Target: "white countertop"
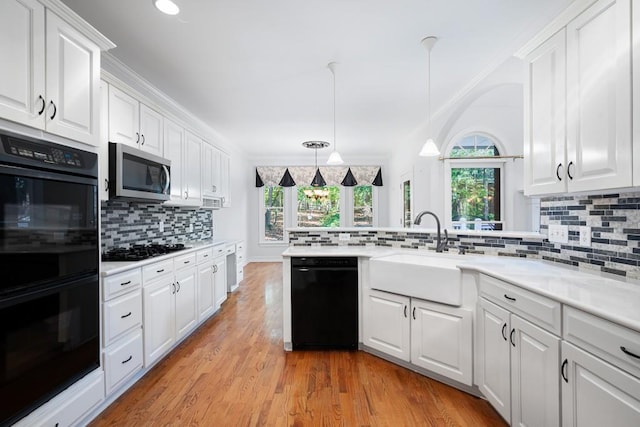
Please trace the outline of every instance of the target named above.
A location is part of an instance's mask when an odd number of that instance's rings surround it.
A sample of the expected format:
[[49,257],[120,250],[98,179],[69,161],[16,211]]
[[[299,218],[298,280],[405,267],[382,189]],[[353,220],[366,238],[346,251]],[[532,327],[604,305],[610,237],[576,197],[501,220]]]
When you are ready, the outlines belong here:
[[[540,260],[519,258],[479,255],[460,255],[461,260],[457,267],[469,271],[474,271],[488,275],[593,314],[635,330],[640,331],[640,283],[593,270],[584,270]],[[353,256],[370,258],[388,255],[394,253],[407,253],[428,255],[434,251],[378,247],[346,246],[319,247],[314,246],[290,247],[283,252],[283,257],[307,256]]]
[[235,243],[238,241],[236,240],[208,240],[204,241],[185,242],[185,246],[189,248],[183,250],[177,251],[162,255],[149,258],[139,261],[126,261],[104,262],[100,262],[100,273],[102,277],[104,277],[120,273],[135,268],[141,267],[160,261],[177,256],[179,256],[210,247]]

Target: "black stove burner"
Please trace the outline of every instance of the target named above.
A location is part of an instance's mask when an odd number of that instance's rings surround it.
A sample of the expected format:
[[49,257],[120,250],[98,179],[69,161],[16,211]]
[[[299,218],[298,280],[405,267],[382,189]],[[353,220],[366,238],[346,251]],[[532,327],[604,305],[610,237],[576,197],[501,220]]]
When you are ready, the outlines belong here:
[[102,254],[102,261],[140,261],[148,258],[186,249],[185,245],[180,243],[176,244],[157,244],[133,245],[128,248],[116,248],[109,250]]

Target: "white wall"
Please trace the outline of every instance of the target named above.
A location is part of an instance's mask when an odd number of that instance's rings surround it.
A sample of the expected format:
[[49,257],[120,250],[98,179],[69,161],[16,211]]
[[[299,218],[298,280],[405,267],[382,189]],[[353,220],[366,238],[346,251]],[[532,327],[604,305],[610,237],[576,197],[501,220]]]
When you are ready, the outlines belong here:
[[[503,147],[502,155],[523,155],[523,91],[524,67],[521,61],[512,57],[504,63],[456,102],[448,106],[446,110],[437,112],[434,116],[432,125],[440,150],[444,155],[450,145],[461,137],[472,132],[482,132],[492,135]],[[417,155],[426,136],[426,126],[422,125],[402,142],[404,149],[395,151],[389,167],[390,196],[389,201],[390,225],[397,226],[401,223],[402,209],[401,176],[408,174],[412,176],[413,216],[423,210],[431,210],[443,219],[445,211],[444,162],[434,158],[422,158]],[[531,216],[525,200],[519,192],[523,187],[523,172],[522,159],[505,161],[504,211],[505,229],[514,230],[531,230]],[[429,216],[423,223],[424,227],[434,227],[435,223]]]

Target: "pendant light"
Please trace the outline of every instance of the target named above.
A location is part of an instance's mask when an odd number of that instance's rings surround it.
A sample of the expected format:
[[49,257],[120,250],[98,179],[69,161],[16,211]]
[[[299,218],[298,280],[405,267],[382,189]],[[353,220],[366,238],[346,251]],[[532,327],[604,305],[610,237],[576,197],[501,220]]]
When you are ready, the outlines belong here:
[[171,0],[153,0],[154,6],[160,11],[168,15],[177,15],[180,10],[178,6]]
[[335,72],[336,62],[330,62],[327,66],[331,72],[333,76],[333,141],[334,147],[332,152],[327,162],[328,165],[339,165],[345,163],[337,150],[336,133],[336,95]]
[[317,165],[317,150],[329,146],[329,143],[324,141],[306,141],[301,144],[307,148],[314,149],[315,153],[315,167],[316,171],[313,179],[310,185],[314,187],[322,187],[326,186],[326,182],[322,176]]
[[428,87],[427,120],[428,118],[427,127],[427,131],[428,139],[424,144],[418,156],[429,157],[433,157],[441,154],[432,137],[431,120],[431,51],[438,39],[436,36],[429,36],[424,38],[421,42],[428,52]]

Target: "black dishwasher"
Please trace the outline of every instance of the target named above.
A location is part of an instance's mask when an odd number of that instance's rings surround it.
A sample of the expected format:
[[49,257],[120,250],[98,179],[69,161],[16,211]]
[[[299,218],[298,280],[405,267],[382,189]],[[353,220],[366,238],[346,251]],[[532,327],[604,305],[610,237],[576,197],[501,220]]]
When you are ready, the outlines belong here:
[[294,350],[309,349],[323,350],[334,349],[356,350],[358,345],[358,270],[356,257],[292,257],[291,263],[292,346]]

